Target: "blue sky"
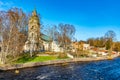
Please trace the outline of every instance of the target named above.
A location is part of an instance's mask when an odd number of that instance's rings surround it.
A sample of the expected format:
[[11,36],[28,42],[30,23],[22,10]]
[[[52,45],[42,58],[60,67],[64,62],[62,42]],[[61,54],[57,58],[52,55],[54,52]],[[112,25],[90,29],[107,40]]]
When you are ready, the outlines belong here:
[[21,8],[26,12],[32,12],[33,9],[36,8],[38,13],[41,15],[41,20],[44,25],[50,24],[48,25],[63,23],[73,24],[74,25],[76,29],[76,33],[75,36],[77,40],[85,40],[92,37],[99,37],[104,36],[105,33],[109,30],[113,30],[117,35],[117,40],[119,40],[120,42],[120,0],[0,0],[0,10],[6,10],[12,7],[16,7]]

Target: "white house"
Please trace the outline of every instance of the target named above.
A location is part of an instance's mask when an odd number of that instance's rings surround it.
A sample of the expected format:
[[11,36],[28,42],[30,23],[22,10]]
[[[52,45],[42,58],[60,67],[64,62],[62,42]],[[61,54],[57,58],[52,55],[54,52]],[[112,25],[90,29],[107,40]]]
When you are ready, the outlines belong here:
[[62,49],[56,41],[53,41],[51,45],[51,47],[52,51],[57,52],[63,52],[63,47]]
[[88,44],[84,43],[83,46],[83,50],[89,50],[90,48],[90,44]]

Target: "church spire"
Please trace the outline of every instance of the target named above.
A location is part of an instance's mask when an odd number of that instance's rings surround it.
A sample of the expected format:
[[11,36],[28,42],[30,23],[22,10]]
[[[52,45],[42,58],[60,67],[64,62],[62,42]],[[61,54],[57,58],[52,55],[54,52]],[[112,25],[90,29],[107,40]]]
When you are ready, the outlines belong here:
[[35,8],[32,13],[33,16],[36,16],[37,14],[36,8]]

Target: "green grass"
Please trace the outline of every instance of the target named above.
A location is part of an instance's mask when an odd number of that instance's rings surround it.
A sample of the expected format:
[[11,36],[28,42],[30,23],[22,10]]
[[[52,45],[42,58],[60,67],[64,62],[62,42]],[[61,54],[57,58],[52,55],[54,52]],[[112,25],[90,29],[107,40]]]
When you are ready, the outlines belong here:
[[55,60],[59,59],[55,56],[39,56],[33,57],[23,56],[23,57],[19,59],[16,61],[14,62],[17,63],[21,63],[34,62],[41,62],[51,60]]
[[[46,56],[41,54],[41,56],[36,56],[34,55],[33,57],[30,57],[30,55],[27,53],[22,55],[22,54],[20,58],[14,61],[11,62],[12,64],[17,64],[17,63],[19,64],[19,63],[28,63],[28,62],[44,62],[44,61],[49,61],[49,60],[61,60],[61,59],[68,59],[68,57],[65,56],[65,54],[63,55],[63,54],[60,54],[59,56],[55,56],[55,55],[46,55]],[[44,53],[45,54],[45,53]],[[65,56],[65,57],[64,56]]]

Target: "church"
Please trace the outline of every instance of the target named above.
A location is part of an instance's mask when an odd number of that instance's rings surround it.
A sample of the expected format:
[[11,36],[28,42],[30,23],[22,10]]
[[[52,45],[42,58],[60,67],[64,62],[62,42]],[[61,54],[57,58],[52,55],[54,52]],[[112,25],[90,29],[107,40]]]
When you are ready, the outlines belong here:
[[26,43],[25,41],[24,50],[25,52],[32,51],[48,51],[61,52],[62,51],[62,47],[61,49],[58,44],[57,45],[56,41],[52,41],[49,37],[50,36],[45,35],[45,34],[40,32],[41,28],[40,25],[40,21],[36,10],[35,9],[32,13],[32,15],[29,19],[28,24],[28,35]]

